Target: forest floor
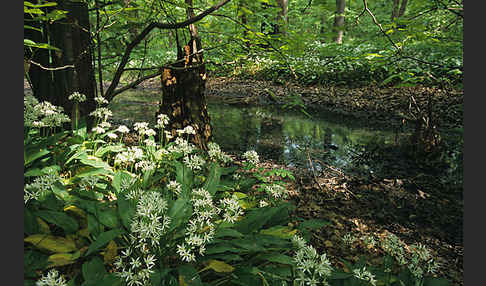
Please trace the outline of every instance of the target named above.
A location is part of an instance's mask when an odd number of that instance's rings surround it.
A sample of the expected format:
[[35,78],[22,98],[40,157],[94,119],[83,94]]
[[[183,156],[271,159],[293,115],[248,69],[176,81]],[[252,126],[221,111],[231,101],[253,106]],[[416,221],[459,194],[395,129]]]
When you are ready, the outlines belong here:
[[[445,173],[429,172],[429,168],[435,168],[433,159],[423,161],[406,155],[398,148],[376,150],[372,155],[383,161],[387,172],[368,176],[360,176],[347,174],[331,166],[320,172],[299,169],[292,170],[297,179],[288,185],[293,194],[291,199],[297,207],[295,215],[300,217],[324,219],[332,223],[314,232],[312,243],[319,250],[328,254],[336,267],[346,268],[340,259],[356,262],[361,255],[366,255],[372,263],[380,264],[382,255],[379,249],[369,246],[359,239],[351,246],[346,246],[341,239],[349,232],[358,238],[373,234],[377,239],[387,232],[392,232],[409,245],[419,243],[427,246],[441,264],[438,276],[447,278],[455,285],[463,285],[463,211],[462,182],[450,183],[441,179]],[[432,110],[430,121],[442,131],[463,127],[463,91],[419,86],[395,88],[372,86],[356,88],[312,86],[306,87],[295,84],[279,85],[266,81],[225,78],[215,78],[208,81],[206,87],[206,97],[232,104],[253,104],[284,103],[289,94],[300,94],[305,106],[313,106],[349,115],[382,126],[398,127],[412,115],[423,116],[423,110]],[[262,162],[262,166],[268,169],[284,167],[268,160]]]
[[[336,268],[347,269],[340,259],[355,262],[364,254],[368,261],[377,265],[381,264],[382,254],[378,248],[369,246],[359,239],[350,246],[345,245],[342,240],[346,234],[351,233],[358,238],[373,234],[377,239],[387,232],[392,232],[408,244],[421,243],[430,249],[441,265],[438,276],[447,278],[455,285],[463,285],[463,208],[462,183],[443,182],[444,174],[429,172],[428,168],[435,168],[433,159],[428,163],[406,155],[398,148],[375,150],[367,155],[382,159],[386,173],[363,176],[345,173],[331,165],[319,172],[301,169],[291,169],[297,180],[287,182],[292,194],[290,199],[296,206],[295,217],[324,219],[332,223],[315,231],[311,243],[321,252],[326,252]],[[422,116],[425,110],[430,110],[432,115],[427,119],[441,130],[449,130],[463,127],[463,91],[417,86],[400,88],[371,86],[356,88],[316,86],[302,86],[292,83],[279,85],[266,81],[218,77],[208,79],[206,86],[206,97],[227,103],[251,105],[288,103],[289,95],[300,95],[301,102],[309,109],[314,107],[352,116],[359,120],[365,120],[371,124],[399,128],[405,120],[414,119],[409,116]],[[157,89],[161,86],[159,80],[148,80],[136,89]],[[268,169],[285,167],[270,160],[262,160],[261,166]]]

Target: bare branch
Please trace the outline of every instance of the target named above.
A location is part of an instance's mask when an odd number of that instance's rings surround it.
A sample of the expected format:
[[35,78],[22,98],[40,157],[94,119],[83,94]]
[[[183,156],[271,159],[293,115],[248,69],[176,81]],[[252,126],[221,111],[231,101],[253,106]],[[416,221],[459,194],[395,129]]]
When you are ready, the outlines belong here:
[[51,71],[61,70],[69,68],[75,68],[75,66],[73,65],[67,65],[60,67],[45,67],[43,66],[39,63],[35,62],[32,60],[27,60],[28,62],[37,66],[41,68],[42,69],[46,70]]

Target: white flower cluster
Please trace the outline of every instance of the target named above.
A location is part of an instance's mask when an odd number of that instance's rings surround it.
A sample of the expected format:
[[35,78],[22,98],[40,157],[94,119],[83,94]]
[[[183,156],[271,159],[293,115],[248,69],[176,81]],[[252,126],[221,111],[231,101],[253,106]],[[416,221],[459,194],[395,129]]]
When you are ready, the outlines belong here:
[[429,250],[423,245],[419,243],[420,244],[414,244],[409,247],[411,254],[408,265],[408,268],[415,277],[419,279],[423,277],[423,275],[427,273],[432,274],[436,273],[439,267],[439,265],[433,258]]
[[113,115],[111,110],[106,107],[99,107],[89,114],[89,115],[99,119],[101,121],[107,121],[109,117],[110,117]]
[[156,247],[159,245],[159,241],[161,237],[168,228],[170,224],[170,218],[166,213],[168,206],[167,202],[162,197],[160,193],[150,191],[142,194],[137,204],[137,209],[131,225],[131,232],[137,236],[137,243],[141,244],[150,243],[151,247]]
[[268,202],[264,200],[260,200],[259,203],[259,207],[262,208],[260,207],[265,207],[269,205],[269,203]]
[[116,131],[122,134],[129,133],[130,131],[130,130],[127,126],[123,125],[121,125],[114,131]]
[[156,163],[148,160],[141,160],[135,164],[135,169],[137,170],[141,170],[145,172],[148,171],[154,170],[156,167]]
[[68,98],[70,100],[75,101],[79,103],[86,101],[86,96],[84,94],[77,92],[75,92],[71,94]]
[[38,200],[48,192],[52,190],[52,185],[59,180],[58,176],[54,174],[50,174],[41,176],[35,178],[33,182],[24,186],[24,205],[30,200]]
[[81,189],[86,190],[90,190],[94,189],[99,180],[99,177],[97,176],[85,176],[87,177],[83,177],[78,184]]
[[296,235],[292,239],[293,244],[298,249],[294,255],[294,260],[297,266],[297,273],[299,277],[295,281],[300,281],[299,285],[328,285],[327,279],[331,274],[332,268],[330,262],[325,254],[319,255],[315,249],[311,246],[306,244],[306,241],[302,238]]
[[177,195],[180,195],[182,188],[181,184],[180,184],[176,181],[169,181],[169,183],[167,185],[167,189],[173,192]]
[[375,276],[366,269],[366,267],[364,267],[361,269],[358,268],[353,270],[354,277],[355,277],[358,279],[365,281],[367,281],[374,286],[376,286],[377,280],[376,282]]
[[134,130],[137,131],[141,139],[142,138],[145,136],[149,136],[148,137],[157,135],[156,134],[156,133],[153,129],[149,128],[149,124],[146,122],[138,122],[134,124]]
[[196,134],[196,132],[194,128],[190,125],[186,126],[185,128],[176,130],[176,131],[179,135],[186,134],[191,135],[192,133],[192,135]]
[[135,146],[131,146],[133,147],[128,147],[127,151],[125,151],[118,153],[115,157],[115,165],[128,165],[142,159],[143,157],[143,150]]
[[219,161],[225,164],[232,161],[231,157],[223,152],[218,144],[213,142],[209,142],[211,143],[208,143],[208,154],[211,160],[215,161]]
[[60,127],[63,123],[70,122],[70,119],[67,115],[63,114],[63,108],[59,106],[55,106],[50,103],[46,101],[39,103],[35,97],[31,95],[26,95],[28,96],[24,96],[24,126],[31,127]]
[[107,100],[101,95],[99,95],[94,98],[98,105],[101,106],[103,104],[108,104],[108,100]]
[[59,274],[58,270],[52,269],[46,274],[48,275],[42,277],[36,282],[36,286],[67,286],[67,282],[63,276]]
[[173,152],[176,153],[182,153],[185,155],[189,154],[195,150],[195,146],[191,143],[181,137],[179,137],[175,139],[174,144],[168,147],[167,146],[167,151],[171,153]]
[[143,285],[151,285],[150,275],[155,271],[152,270],[155,264],[156,260],[155,256],[151,254],[148,248],[144,248],[140,249],[140,254],[131,246],[126,249],[127,250],[122,251],[122,255],[115,261],[114,265],[116,269],[116,274],[124,280],[128,286]]
[[183,160],[185,165],[192,170],[201,170],[203,165],[207,162],[204,159],[198,155],[187,155],[189,156],[185,156]]
[[225,198],[221,200],[220,199],[221,209],[225,211],[223,215],[223,219],[228,222],[233,223],[238,220],[238,218],[244,214],[242,209],[238,202],[237,198],[234,197],[230,198]]
[[349,246],[353,244],[357,239],[357,238],[350,233],[346,233],[341,239],[345,245]]
[[254,165],[257,165],[255,164],[259,163],[259,156],[257,152],[253,150],[248,150],[250,151],[247,151],[242,155],[244,159],[245,159],[250,163]]
[[220,210],[213,203],[212,197],[208,191],[202,188],[193,189],[191,201],[193,204],[193,214],[187,225],[186,232],[185,242],[181,244],[177,245],[177,252],[183,261],[195,261],[195,251],[198,250],[199,255],[204,255],[205,250],[205,245],[214,238],[215,228],[212,219],[219,214]]
[[276,184],[271,184],[273,185],[268,185],[264,187],[265,192],[266,192],[275,198],[275,199],[286,198],[288,194],[288,192],[283,186]]
[[389,233],[382,242],[381,246],[384,251],[394,258],[401,265],[407,265],[407,267],[416,279],[421,279],[424,274],[434,274],[440,265],[435,261],[430,252],[426,247],[421,244],[414,244],[409,246],[398,238],[395,234]]
[[159,114],[157,117],[157,121],[156,128],[164,129],[165,127],[169,122],[169,117],[167,115],[163,114]]
[[160,247],[160,239],[166,232],[170,226],[171,220],[167,214],[168,204],[162,197],[160,193],[150,191],[146,192],[142,192],[137,196],[132,197],[138,200],[135,214],[130,227],[131,232],[129,236],[130,240],[130,244],[114,264],[117,270],[117,275],[126,281],[128,285],[150,285],[150,276],[153,271],[156,259],[151,250],[154,248],[157,249]]

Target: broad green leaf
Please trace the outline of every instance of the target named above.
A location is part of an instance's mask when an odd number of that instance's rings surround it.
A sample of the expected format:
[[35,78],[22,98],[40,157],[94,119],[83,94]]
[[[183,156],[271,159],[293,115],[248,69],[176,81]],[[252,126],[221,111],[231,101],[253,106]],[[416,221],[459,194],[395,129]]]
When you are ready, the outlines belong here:
[[86,253],[85,252],[85,256],[87,256],[97,250],[104,246],[109,242],[124,232],[120,229],[112,229],[112,230],[104,232],[98,235],[97,239],[90,245]]
[[117,255],[118,246],[114,240],[111,240],[106,247],[103,255],[103,259],[105,264],[109,264],[114,262]]
[[97,217],[100,223],[101,223],[109,228],[115,228],[119,226],[119,220],[117,214],[117,210],[114,208],[108,208],[103,210],[98,213]]
[[128,229],[130,228],[131,222],[132,217],[135,215],[136,211],[136,205],[129,200],[127,200],[123,197],[122,196],[117,199],[118,210],[123,226]]
[[231,228],[218,228],[216,232],[214,237],[216,238],[223,237],[231,237],[242,238],[244,235],[241,233]]
[[424,286],[448,286],[452,285],[450,281],[444,278],[437,278],[431,277],[427,277],[425,278],[424,279]]
[[292,257],[283,254],[277,253],[270,253],[268,254],[263,254],[258,256],[259,259],[263,259],[268,261],[282,264],[291,265],[295,265],[295,263]]
[[234,267],[222,261],[216,260],[211,259],[210,261],[209,259],[209,263],[207,267],[219,273],[223,273],[232,272],[234,271]]
[[59,253],[53,254],[49,256],[48,261],[50,263],[49,268],[52,267],[62,266],[74,263],[79,257],[79,250],[78,252],[73,254],[71,253]]
[[40,232],[40,227],[36,218],[33,214],[28,208],[24,208],[24,233],[29,234],[27,235],[35,234]]
[[199,275],[197,271],[193,266],[186,264],[181,266],[177,268],[179,276],[179,284],[180,286],[184,285],[191,286],[197,286],[202,285],[202,283]]
[[185,220],[191,216],[192,212],[192,208],[190,202],[189,204],[189,199],[185,198],[180,198],[178,199],[177,199],[169,210],[168,214],[172,219],[171,226],[169,230],[170,231],[174,230],[175,229],[181,225]]
[[24,6],[35,8],[39,8],[48,7],[57,6],[57,3],[55,2],[47,2],[40,4],[34,4],[30,2],[26,1],[24,1]]
[[124,183],[125,182],[131,182],[129,181],[133,178],[132,177],[127,171],[116,171],[113,177],[112,184],[113,188],[118,192],[116,193],[121,193],[122,191],[122,186]]
[[213,162],[209,170],[209,174],[206,182],[204,186],[204,190],[205,188],[213,197],[216,192],[220,181],[221,172],[221,168],[218,164]]
[[259,232],[262,234],[270,235],[282,238],[290,238],[294,236],[296,234],[297,230],[298,229],[293,229],[287,226],[276,226],[268,229],[264,229]]
[[74,233],[79,227],[78,222],[73,218],[62,212],[50,211],[45,210],[41,210],[34,213],[38,216],[50,223],[52,223],[60,227],[64,230],[66,234]]
[[106,270],[100,257],[96,256],[89,261],[85,262],[82,266],[82,273],[85,280],[86,281],[98,281],[102,280],[106,272]]
[[77,249],[73,240],[62,237],[44,234],[36,234],[28,236],[24,240],[24,241],[32,244],[37,247],[41,249],[47,250],[51,252],[58,253],[70,252]]
[[34,271],[44,269],[48,264],[47,260],[49,256],[45,254],[35,250],[29,250],[25,249],[24,252],[24,258],[23,256],[24,264],[24,277],[27,278],[34,278],[38,276],[36,272]]

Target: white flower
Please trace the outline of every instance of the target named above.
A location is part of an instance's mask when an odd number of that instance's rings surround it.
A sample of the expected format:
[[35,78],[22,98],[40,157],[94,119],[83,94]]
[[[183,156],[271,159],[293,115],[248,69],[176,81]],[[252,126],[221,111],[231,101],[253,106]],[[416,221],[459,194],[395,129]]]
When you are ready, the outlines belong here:
[[117,132],[124,133],[129,133],[130,131],[130,129],[124,125],[120,125],[116,130]]
[[209,143],[208,144],[208,154],[211,159],[211,160],[216,161],[218,160],[224,163],[226,163],[232,161],[231,157],[230,157],[223,152],[221,150],[218,144],[214,143],[215,142],[211,142]]
[[264,207],[269,205],[269,203],[263,200],[260,200],[259,203],[259,207]]
[[192,155],[184,157],[184,162],[186,166],[192,170],[201,170],[202,166],[205,164],[205,160],[201,157],[197,155]]
[[172,191],[178,195],[180,195],[180,194],[182,190],[182,186],[176,181],[169,181],[169,182],[166,187],[171,191]]
[[107,104],[108,104],[108,102],[103,96],[99,95],[98,96],[94,98],[98,105]]
[[51,269],[47,274],[46,276],[42,276],[36,283],[36,286],[67,286],[67,283],[65,279],[62,275],[60,275],[58,271],[54,269]]
[[112,111],[105,107],[99,107],[92,112],[89,115],[104,121],[108,120],[108,118],[112,116]]
[[353,272],[355,278],[362,280],[367,281],[373,285],[374,286],[376,286],[376,282],[377,282],[374,275],[367,270],[366,271],[366,267],[361,268],[363,269],[354,269]]
[[70,100],[76,101],[76,102],[80,103],[86,101],[86,97],[85,95],[78,92],[75,92],[71,94],[68,98]]
[[250,151],[246,151],[243,155],[243,158],[247,160],[250,163],[254,165],[257,165],[255,164],[259,163],[259,156],[257,152],[253,150],[248,150]]
[[265,186],[265,190],[266,192],[271,194],[275,199],[284,198],[286,198],[288,193],[286,189],[283,187],[277,184],[275,184],[271,185]]
[[136,122],[134,125],[134,130],[141,132],[140,131],[140,130],[144,130],[148,129],[149,124],[146,122]]
[[163,129],[169,122],[169,117],[167,115],[163,114],[159,114],[157,117],[157,122],[156,126],[157,128],[161,128]]
[[112,132],[108,133],[107,132],[107,136],[111,139],[115,139],[119,136],[118,135]]
[[242,214],[243,216],[243,212],[241,208],[237,199],[237,198],[232,197],[234,198],[225,198],[220,201],[221,207],[225,212],[223,215],[223,220],[232,223],[234,223]]
[[105,129],[98,125],[99,126],[97,126],[93,128],[92,127],[92,131],[96,133],[97,134],[101,134],[105,133]]
[[156,146],[156,142],[152,139],[150,138],[148,138],[144,140],[145,145],[151,147]]

